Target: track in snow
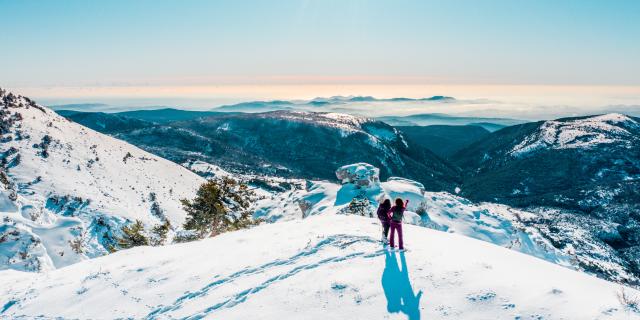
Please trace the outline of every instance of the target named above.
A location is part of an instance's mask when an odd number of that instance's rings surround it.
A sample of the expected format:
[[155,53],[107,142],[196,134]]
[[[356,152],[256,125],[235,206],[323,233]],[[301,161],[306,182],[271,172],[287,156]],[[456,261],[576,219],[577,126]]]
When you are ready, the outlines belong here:
[[[160,317],[167,316],[171,313],[182,309],[185,304],[204,298],[221,285],[251,276],[258,275],[255,280],[256,284],[233,295],[221,301],[212,302],[211,306],[182,319],[201,319],[221,308],[232,308],[246,301],[254,295],[274,284],[291,277],[301,272],[311,270],[329,264],[340,263],[357,258],[371,258],[382,255],[386,252],[377,245],[381,242],[369,237],[340,234],[330,236],[286,259],[280,259],[255,267],[251,267],[222,278],[218,275],[213,277],[214,281],[194,292],[189,292],[178,298],[172,305],[159,306],[147,315],[146,319],[156,319]],[[344,250],[356,244],[368,244],[370,248],[340,255],[336,255],[316,261],[313,260],[320,252],[329,248]],[[280,273],[274,268],[290,266],[293,267]]]

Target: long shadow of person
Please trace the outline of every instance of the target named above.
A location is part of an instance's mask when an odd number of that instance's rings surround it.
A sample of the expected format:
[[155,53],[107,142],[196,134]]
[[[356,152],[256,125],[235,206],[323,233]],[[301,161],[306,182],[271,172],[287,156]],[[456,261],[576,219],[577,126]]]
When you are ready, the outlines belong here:
[[415,296],[409,277],[404,251],[399,253],[401,262],[401,269],[399,268],[395,252],[385,251],[385,268],[383,272],[381,280],[385,296],[387,300],[387,311],[391,313],[401,312],[406,314],[409,320],[416,320],[420,319],[420,313],[419,304],[422,293],[421,289]]

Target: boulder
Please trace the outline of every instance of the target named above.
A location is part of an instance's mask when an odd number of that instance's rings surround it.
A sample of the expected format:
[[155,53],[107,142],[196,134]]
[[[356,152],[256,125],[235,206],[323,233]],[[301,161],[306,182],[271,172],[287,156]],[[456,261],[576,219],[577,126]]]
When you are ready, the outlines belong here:
[[343,185],[348,183],[353,184],[361,188],[367,188],[379,185],[380,181],[379,177],[380,173],[379,169],[369,164],[365,163],[358,163],[354,164],[346,165],[341,167],[336,170],[336,177],[340,180]]

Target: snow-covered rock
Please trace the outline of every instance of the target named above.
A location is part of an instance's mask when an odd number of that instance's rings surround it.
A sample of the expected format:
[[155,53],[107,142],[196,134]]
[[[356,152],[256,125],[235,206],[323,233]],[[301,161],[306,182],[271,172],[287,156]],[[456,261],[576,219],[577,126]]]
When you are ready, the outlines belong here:
[[204,179],[176,164],[153,155],[129,144],[86,128],[68,120],[24,97],[15,95],[0,89],[0,109],[2,120],[0,146],[1,171],[0,176],[0,218],[2,222],[0,229],[0,270],[8,268],[33,271],[60,268],[82,260],[106,254],[123,224],[140,219],[149,227],[167,220],[174,228],[182,225],[185,215],[178,200],[192,197]]
[[[279,205],[274,205],[274,200],[266,200],[253,207],[266,221],[284,221],[318,215],[323,215],[348,212],[347,208],[353,199],[363,200],[370,205],[368,216],[375,216],[375,209],[381,200],[387,198],[393,200],[397,198],[410,200],[403,222],[416,225],[471,237],[528,254],[564,266],[574,268],[570,255],[557,249],[534,228],[526,228],[520,221],[521,217],[531,217],[532,213],[513,209],[507,206],[488,203],[477,204],[461,197],[444,192],[425,192],[424,187],[419,182],[397,177],[391,177],[385,182],[380,182],[374,166],[364,163],[343,166],[337,170],[338,178],[345,182],[341,185],[320,181],[310,181],[306,190],[299,190],[278,195]],[[281,203],[296,203],[298,207],[286,206]]]
[[356,164],[346,165],[341,167],[336,170],[336,177],[344,184],[350,183],[360,187],[366,188],[372,186],[377,185],[380,181],[379,179],[380,171],[379,169],[369,164],[365,163],[358,163]]
[[0,318],[36,318],[235,319],[579,319],[639,319],[638,312],[620,303],[617,294],[623,291],[631,298],[640,297],[640,292],[516,252],[462,236],[413,226],[404,227],[408,253],[387,252],[378,241],[379,227],[375,221],[362,217],[338,215],[321,215],[307,219],[264,225],[251,229],[228,233],[202,241],[159,247],[141,247],[86,261],[44,274],[0,271]]

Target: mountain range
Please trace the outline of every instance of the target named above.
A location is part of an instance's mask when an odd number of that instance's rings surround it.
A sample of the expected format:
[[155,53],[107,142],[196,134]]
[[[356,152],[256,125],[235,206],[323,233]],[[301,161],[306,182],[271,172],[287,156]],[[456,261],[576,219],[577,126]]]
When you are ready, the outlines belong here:
[[[420,181],[428,190],[455,192],[475,201],[499,202],[537,212],[536,219],[526,219],[525,223],[539,230],[558,247],[575,246],[576,251],[586,250],[586,243],[599,248],[598,259],[613,260],[631,273],[639,275],[637,226],[638,218],[634,215],[640,202],[637,189],[638,143],[637,119],[618,114],[544,121],[514,125],[492,132],[478,126],[429,126],[393,127],[375,120],[344,115],[342,119],[348,119],[345,129],[336,114],[283,111],[278,112],[221,115],[191,120],[148,124],[144,129],[136,127],[137,119],[132,120],[132,131],[121,131],[117,126],[103,128],[96,122],[71,116],[84,125],[118,137],[156,154],[180,163],[194,159],[215,164],[235,172],[285,176],[306,179],[333,179],[333,168],[346,163],[365,161],[381,168],[383,177],[402,176]],[[581,262],[583,267],[606,278],[612,277],[611,270],[586,260]],[[395,154],[401,155],[401,161],[382,161]],[[285,146],[292,153],[278,153],[278,146]],[[376,138],[385,151],[370,144]],[[576,236],[576,230],[581,230],[581,236]],[[414,167],[405,164],[418,162]],[[383,140],[385,135],[394,139]]]
[[[362,117],[332,113],[274,111],[263,113],[242,113],[220,114],[203,118],[166,123],[154,123],[118,114],[92,113],[68,113],[68,118],[88,127],[119,138],[178,163],[194,159],[214,164],[235,172],[267,174],[294,178],[317,179],[335,179],[334,172],[335,168],[345,164],[362,161],[381,167],[383,179],[390,176],[403,176],[417,180],[425,184],[429,190],[446,190],[453,191],[458,181],[459,173],[456,168],[445,162],[428,149],[406,139],[402,133],[385,123]],[[130,130],[125,129],[130,121]]]
[[[0,90],[0,151],[2,162],[0,173],[0,271],[1,300],[0,317],[96,317],[105,312],[124,317],[237,317],[246,312],[287,307],[267,298],[298,287],[295,304],[301,305],[313,295],[323,302],[325,314],[334,314],[345,296],[354,301],[351,311],[360,313],[408,294],[407,283],[414,288],[412,299],[419,304],[419,291],[447,294],[447,301],[396,311],[408,316],[432,315],[442,317],[473,318],[479,315],[586,318],[636,316],[634,308],[620,302],[615,293],[640,284],[638,237],[638,118],[613,114],[520,124],[492,132],[477,126],[395,127],[374,119],[331,112],[277,111],[260,113],[202,114],[162,111],[123,114],[64,112],[65,118],[25,97]],[[169,245],[181,231],[185,216],[179,200],[191,198],[206,178],[229,176],[247,182],[255,192],[250,209],[265,225],[196,242]],[[400,254],[400,268],[395,272],[393,260],[377,243],[378,223],[370,219],[380,198],[411,199],[405,219],[409,252]],[[167,239],[149,247],[127,250],[96,259],[111,252],[121,228],[139,219],[147,230],[166,222],[171,226]],[[349,205],[356,197],[368,203],[361,217],[354,217]],[[312,304],[302,314],[311,318],[318,315]],[[382,286],[372,286],[371,273],[381,277]],[[202,259],[202,251],[224,258]],[[266,318],[275,318],[282,312],[275,309]],[[576,270],[608,280],[602,281]],[[324,278],[327,283],[308,280]],[[402,283],[402,289],[389,283]]]
[[489,118],[477,117],[455,116],[444,114],[432,113],[434,114],[419,114],[404,116],[388,116],[380,117],[377,119],[394,126],[420,126],[443,125],[453,125],[457,126],[470,125],[481,127],[491,132],[501,129],[508,126],[525,123],[526,121],[514,119],[502,118]]

